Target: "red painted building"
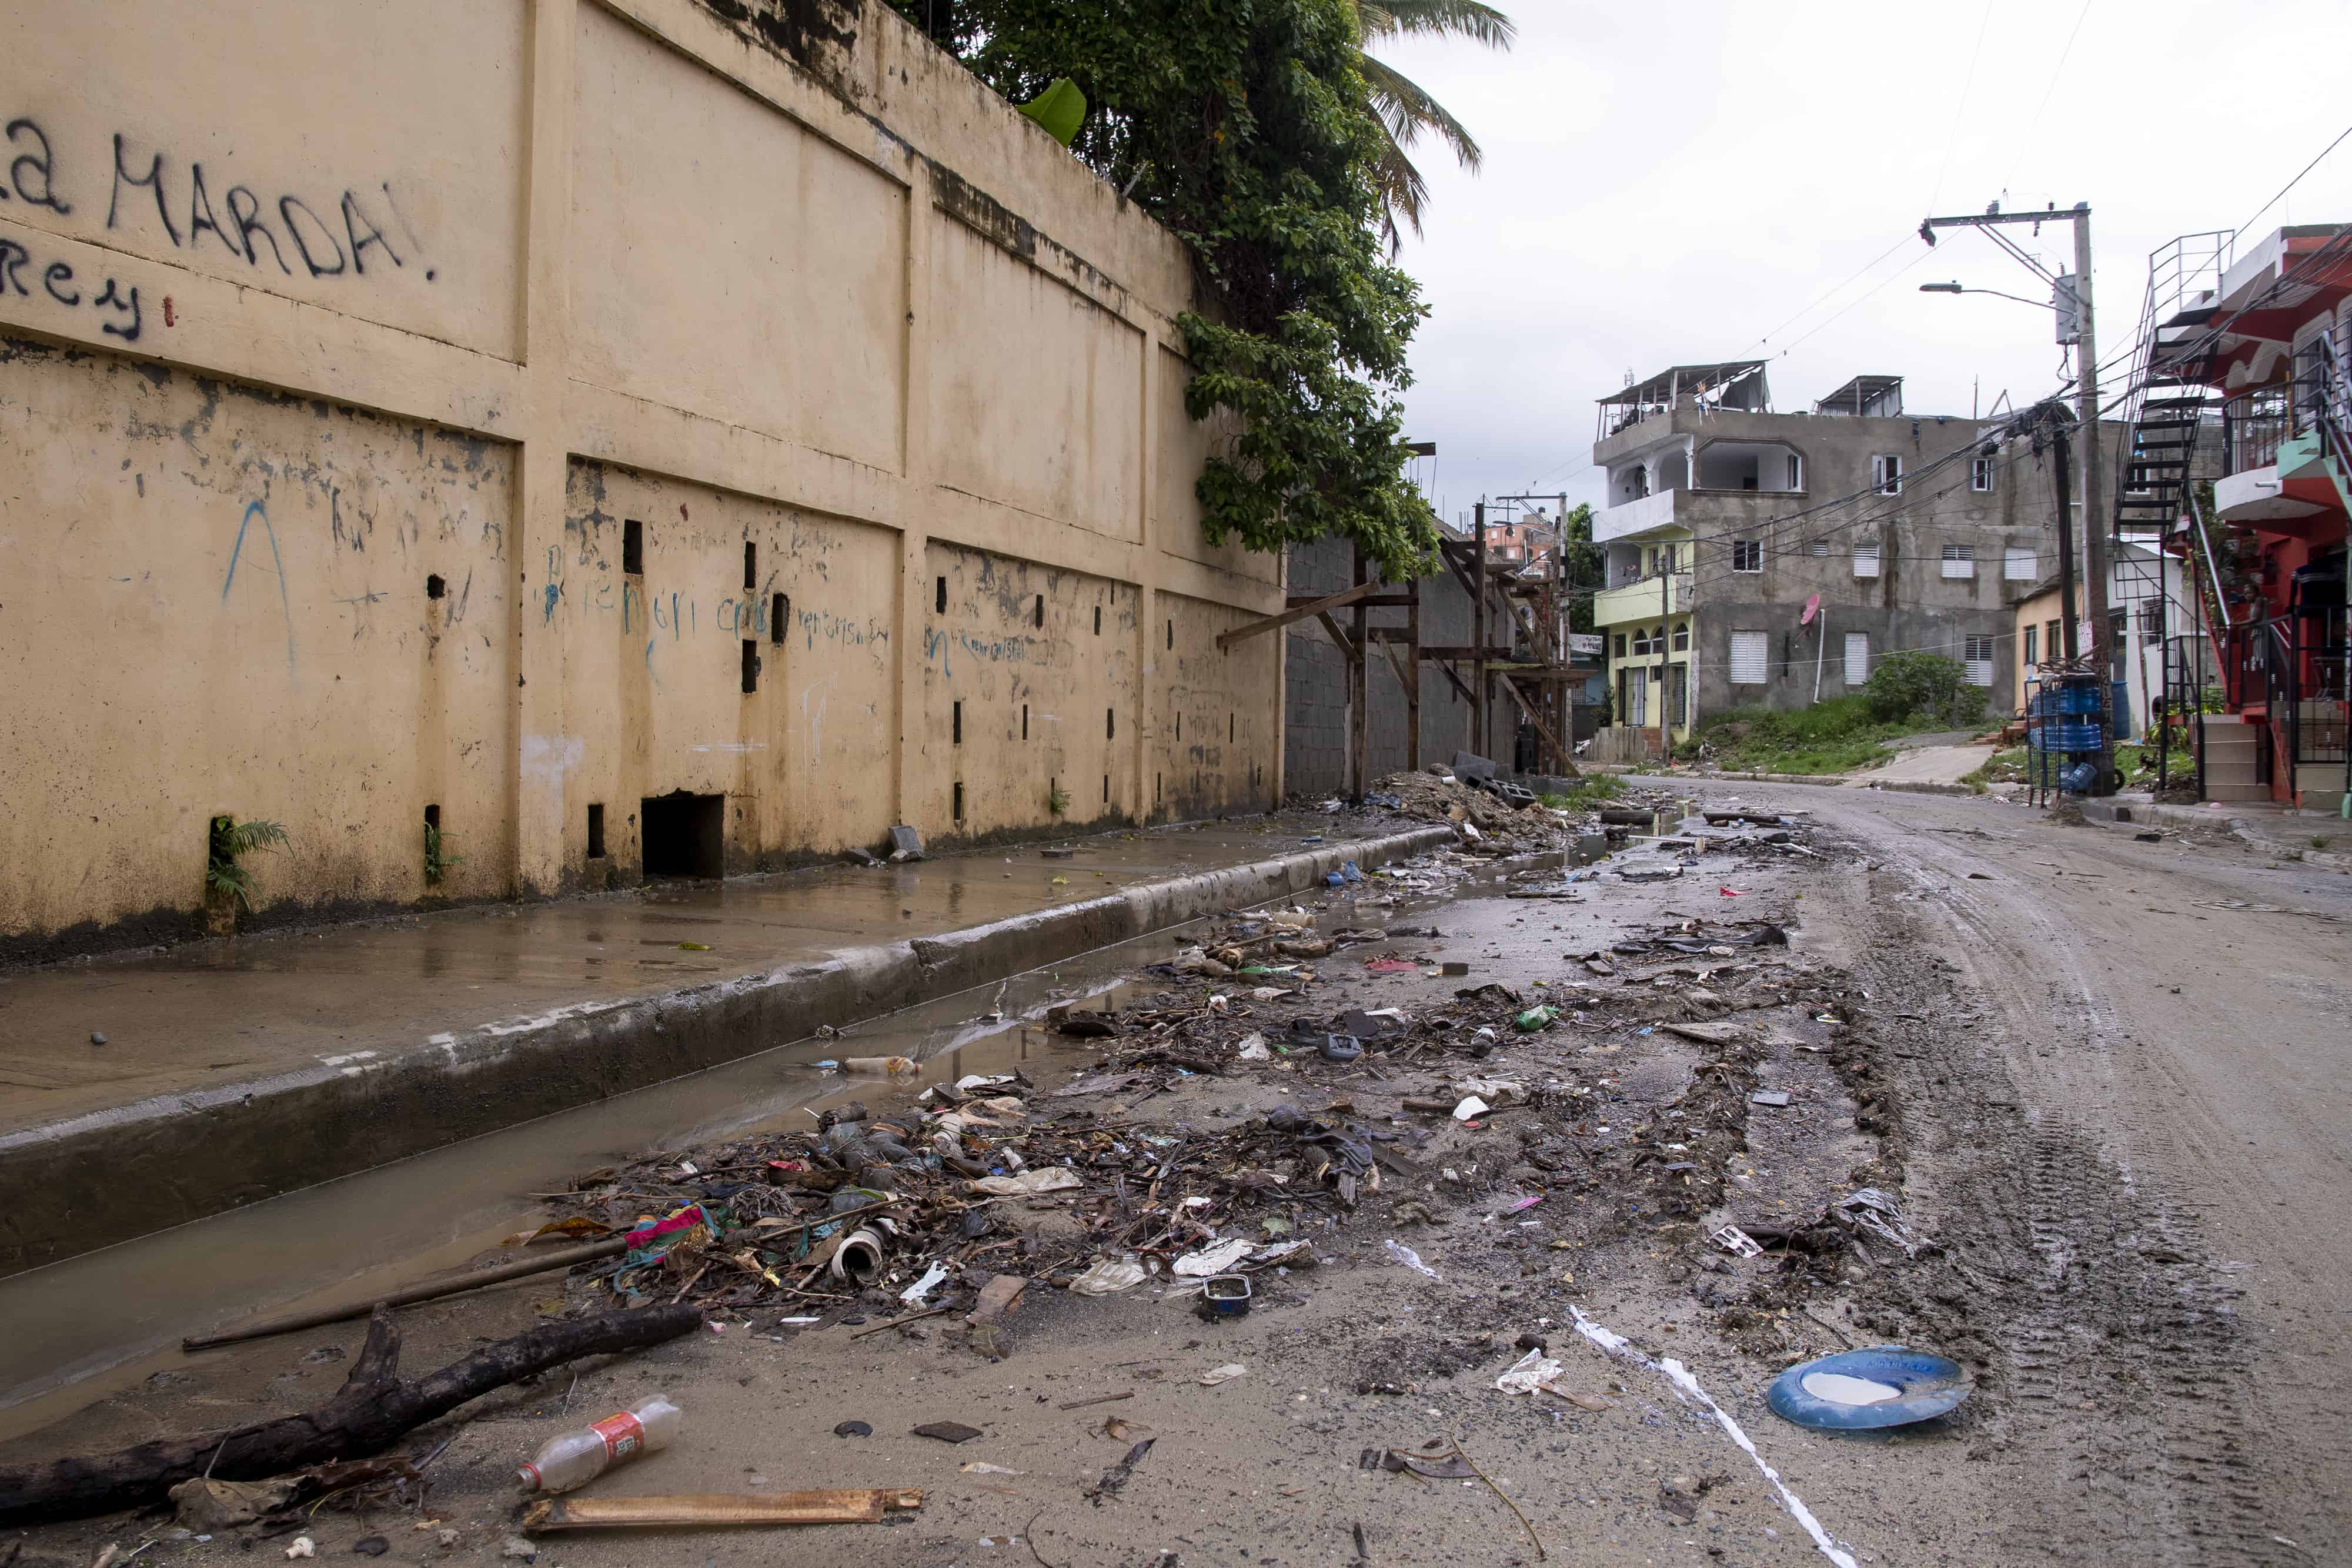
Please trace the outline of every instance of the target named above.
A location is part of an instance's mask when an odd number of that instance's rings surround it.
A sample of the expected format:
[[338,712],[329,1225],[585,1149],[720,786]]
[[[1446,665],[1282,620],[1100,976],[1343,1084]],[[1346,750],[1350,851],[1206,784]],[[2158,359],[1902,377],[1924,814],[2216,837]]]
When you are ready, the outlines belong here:
[[2132,388],[2131,433],[2118,461],[2117,534],[2158,543],[2188,565],[2203,623],[2168,639],[2166,707],[2193,735],[2204,799],[2268,800],[2315,810],[2336,810],[2347,790],[2347,650],[2346,600],[2347,509],[2352,509],[2352,225],[2290,226],[2260,235],[2189,235],[2155,254]]

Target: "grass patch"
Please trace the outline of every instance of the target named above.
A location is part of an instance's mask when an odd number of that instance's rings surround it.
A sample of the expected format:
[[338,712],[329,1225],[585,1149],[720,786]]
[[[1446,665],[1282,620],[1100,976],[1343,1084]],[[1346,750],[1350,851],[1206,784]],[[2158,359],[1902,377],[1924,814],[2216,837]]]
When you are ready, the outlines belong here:
[[2028,747],[2021,746],[1994,753],[1982,766],[1962,778],[1960,781],[1980,793],[1990,784],[2025,782],[2028,777],[2029,762]]
[[1622,797],[1626,788],[1622,777],[1615,774],[1596,774],[1588,777],[1566,793],[1539,796],[1541,803],[1554,810],[1578,811],[1592,810],[1603,803]]
[[1892,738],[1952,727],[1939,716],[1918,714],[1892,721],[1873,718],[1865,697],[1851,695],[1830,699],[1798,711],[1738,710],[1709,721],[1697,735],[1698,750],[1727,769],[1817,775],[1848,772],[1885,762],[1891,754],[1883,743]]

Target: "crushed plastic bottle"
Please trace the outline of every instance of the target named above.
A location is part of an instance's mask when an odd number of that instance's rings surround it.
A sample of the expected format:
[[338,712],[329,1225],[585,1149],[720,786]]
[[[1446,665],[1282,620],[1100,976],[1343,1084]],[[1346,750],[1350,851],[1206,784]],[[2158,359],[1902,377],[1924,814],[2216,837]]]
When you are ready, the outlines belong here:
[[1384,1249],[1395,1260],[1433,1281],[1442,1281],[1442,1276],[1423,1261],[1415,1250],[1393,1239],[1384,1241]]
[[563,1492],[576,1488],[614,1468],[651,1451],[667,1448],[676,1438],[683,1413],[665,1396],[656,1396],[636,1406],[580,1429],[549,1439],[531,1461],[518,1468],[518,1479],[527,1491]]

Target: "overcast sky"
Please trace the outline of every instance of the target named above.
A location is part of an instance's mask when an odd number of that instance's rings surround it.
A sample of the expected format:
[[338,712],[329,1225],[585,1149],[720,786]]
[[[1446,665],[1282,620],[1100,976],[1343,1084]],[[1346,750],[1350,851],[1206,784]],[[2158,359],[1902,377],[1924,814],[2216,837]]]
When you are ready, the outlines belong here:
[[[2335,0],[2149,3],[2146,0],[1953,0],[1952,5],[1597,5],[1501,0],[1520,31],[1507,56],[1464,43],[1405,42],[1380,52],[1466,121],[1486,154],[1475,178],[1426,141],[1415,152],[1432,188],[1424,234],[1401,255],[1433,308],[1413,349],[1407,434],[1440,444],[1437,459],[1415,465],[1449,520],[1484,494],[1556,489],[1599,504],[1599,475],[1589,466],[1595,399],[1673,364],[1767,356],[1775,408],[1800,411],[1857,372],[1904,375],[1906,411],[1968,414],[1976,381],[1988,408],[2002,390],[2029,402],[2061,379],[2047,315],[1999,298],[1921,295],[1917,284],[1940,280],[2042,298],[2048,287],[1979,234],[1949,233],[1931,254],[1914,233],[1925,214],[2091,203],[2102,361],[2136,335],[2152,249],[2188,231],[2238,228],[2352,122],[2352,97],[2339,83],[2352,49],[2352,6]],[[2248,228],[2352,219],[2352,141],[2347,141]],[[2023,240],[2053,266],[2072,261],[2070,225]]]

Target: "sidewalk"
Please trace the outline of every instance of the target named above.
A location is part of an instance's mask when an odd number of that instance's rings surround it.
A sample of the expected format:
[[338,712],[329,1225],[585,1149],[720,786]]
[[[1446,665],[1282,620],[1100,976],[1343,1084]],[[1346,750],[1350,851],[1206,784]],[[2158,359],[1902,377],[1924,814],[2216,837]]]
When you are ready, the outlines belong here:
[[2331,870],[2352,873],[2352,822],[2334,815],[2248,802],[2221,802],[2196,805],[2158,804],[2145,793],[2125,792],[2110,798],[2080,800],[2083,815],[2093,820],[2159,829],[2226,832],[2267,853]]
[[1373,828],[1308,813],[1072,839],[1072,858],[1045,860],[1035,843],[887,868],[836,867],[526,906],[475,908],[323,930],[200,943],[163,953],[0,973],[0,1274],[43,1263],[673,1077],[1216,912],[1306,890],[1349,858],[1367,867],[1451,841],[1450,831],[1402,821]]

